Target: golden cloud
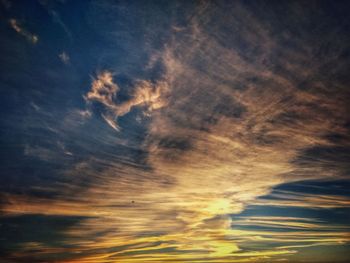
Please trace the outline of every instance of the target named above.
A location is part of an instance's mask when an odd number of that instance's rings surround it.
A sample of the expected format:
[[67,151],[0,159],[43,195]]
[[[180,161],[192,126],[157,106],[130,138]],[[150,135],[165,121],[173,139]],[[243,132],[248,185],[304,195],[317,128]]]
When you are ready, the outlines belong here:
[[134,88],[134,92],[129,100],[120,103],[116,103],[116,97],[120,87],[113,81],[113,74],[107,70],[97,75],[97,78],[93,80],[91,90],[86,94],[85,99],[89,102],[95,101],[104,105],[108,111],[107,115],[101,115],[110,126],[116,130],[120,130],[116,121],[118,117],[122,116],[130,112],[133,107],[142,106],[146,106],[147,108],[145,114],[148,114],[154,110],[156,110],[166,106],[167,102],[164,96],[168,89],[167,81],[159,81],[154,84],[149,81],[137,81]]
[[[205,5],[198,12],[202,14],[200,22],[194,19],[188,27],[176,32],[177,40],[165,46],[164,50],[156,52],[149,63],[148,68],[160,61],[165,68],[164,76],[155,82],[144,80],[135,81],[130,99],[120,102],[117,98],[120,88],[114,80],[112,71],[103,71],[93,79],[90,90],[85,95],[86,103],[99,103],[106,110],[100,115],[114,130],[119,130],[118,119],[137,107],[143,107],[147,113],[152,113],[146,136],[137,149],[147,153],[144,165],[108,152],[108,158],[95,158],[76,166],[64,174],[74,183],[63,185],[63,192],[58,200],[29,199],[10,195],[3,211],[9,214],[28,213],[75,215],[90,217],[77,227],[73,227],[65,233],[71,237],[81,237],[72,241],[82,256],[76,262],[254,262],[283,255],[287,256],[297,252],[294,246],[264,250],[244,251],[239,246],[245,241],[286,242],[321,244],[332,244],[349,241],[349,234],[347,230],[332,231],[319,222],[312,222],[287,218],[255,218],[241,219],[237,224],[246,225],[250,224],[289,228],[295,232],[244,230],[236,229],[230,215],[238,214],[251,204],[329,208],[349,206],[349,199],[327,196],[305,196],[270,202],[258,198],[269,193],[279,184],[310,179],[341,178],[342,174],[338,170],[314,172],[317,165],[310,160],[307,170],[295,161],[305,149],[335,145],[325,137],[330,133],[346,135],[342,125],[346,120],[346,99],[339,95],[327,96],[325,83],[311,82],[309,89],[302,89],[288,76],[279,73],[263,64],[267,56],[278,49],[284,62],[281,66],[293,74],[307,78],[317,73],[318,65],[305,65],[301,58],[309,55],[305,49],[294,51],[279,48],[278,41],[251,16],[247,16],[247,25],[242,25],[243,34],[255,48],[264,51],[251,62],[238,51],[224,46],[226,36],[216,33],[208,34],[203,26],[210,22],[208,12],[214,12]],[[83,189],[76,183],[89,178],[90,184]],[[94,164],[104,168],[97,172],[93,168]],[[318,229],[305,233],[299,229]],[[227,23],[233,22],[234,17],[228,17]],[[93,249],[94,255],[88,255]]]

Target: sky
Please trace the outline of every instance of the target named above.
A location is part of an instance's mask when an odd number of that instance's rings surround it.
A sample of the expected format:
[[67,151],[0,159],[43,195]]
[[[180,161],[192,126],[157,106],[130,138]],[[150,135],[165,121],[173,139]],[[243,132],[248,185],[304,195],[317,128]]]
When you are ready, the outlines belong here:
[[164,262],[223,263],[233,262],[340,263],[350,262],[350,103],[350,3],[346,1],[222,1],[185,1],[39,0],[24,1],[0,0],[0,262],[85,263],[160,263]]

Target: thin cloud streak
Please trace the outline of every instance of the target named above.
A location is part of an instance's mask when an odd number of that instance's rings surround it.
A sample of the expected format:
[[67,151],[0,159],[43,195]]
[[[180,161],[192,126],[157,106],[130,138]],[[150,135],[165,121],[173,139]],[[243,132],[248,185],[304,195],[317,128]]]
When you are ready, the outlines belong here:
[[350,198],[348,197],[336,195],[328,195],[312,194],[289,192],[283,191],[279,192],[269,195],[275,199],[268,199],[260,198],[256,201],[255,205],[268,206],[293,207],[297,207],[313,209],[338,208],[350,208]]
[[37,35],[33,34],[21,26],[19,22],[15,19],[10,19],[9,22],[11,27],[19,34],[23,36],[30,42],[33,44],[35,44],[37,43],[39,39]]

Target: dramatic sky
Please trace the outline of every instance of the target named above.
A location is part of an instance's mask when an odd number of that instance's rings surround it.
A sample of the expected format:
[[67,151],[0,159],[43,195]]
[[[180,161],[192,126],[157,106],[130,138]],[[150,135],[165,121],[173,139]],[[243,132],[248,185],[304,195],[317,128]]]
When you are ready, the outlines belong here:
[[159,1],[86,1],[52,0],[22,1],[0,0],[0,262],[11,263],[23,262],[130,263],[175,263],[282,262],[337,263],[350,261],[350,6],[349,1],[187,1],[183,0]]

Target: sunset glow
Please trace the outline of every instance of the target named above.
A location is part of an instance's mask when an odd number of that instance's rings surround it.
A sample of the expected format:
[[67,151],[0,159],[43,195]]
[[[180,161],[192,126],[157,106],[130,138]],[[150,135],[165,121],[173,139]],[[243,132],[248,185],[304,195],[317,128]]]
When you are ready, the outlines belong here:
[[1,0],[0,4],[1,16],[0,59],[1,111],[0,136],[1,142],[0,211],[0,262],[119,263],[152,262],[233,263],[237,262],[338,263],[350,262],[350,142],[349,137],[350,73],[350,4],[345,1],[103,1],[43,0],[23,1]]

